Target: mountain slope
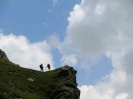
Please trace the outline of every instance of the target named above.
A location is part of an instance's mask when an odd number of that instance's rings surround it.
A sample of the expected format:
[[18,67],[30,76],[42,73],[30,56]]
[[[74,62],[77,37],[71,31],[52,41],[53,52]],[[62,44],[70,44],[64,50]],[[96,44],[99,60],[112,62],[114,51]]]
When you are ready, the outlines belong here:
[[76,78],[76,74],[77,72],[72,68],[74,67],[65,66],[61,68],[56,69],[51,71],[45,72],[36,71],[31,69],[23,68],[17,65],[16,65],[8,60],[4,59],[0,59],[0,99],[79,99],[80,93],[79,89],[77,87]]

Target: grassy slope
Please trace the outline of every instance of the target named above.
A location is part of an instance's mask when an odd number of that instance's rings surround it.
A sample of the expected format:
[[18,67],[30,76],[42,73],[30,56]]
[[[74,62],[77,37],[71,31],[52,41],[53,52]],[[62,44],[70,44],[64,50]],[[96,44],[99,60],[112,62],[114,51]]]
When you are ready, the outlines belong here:
[[[57,82],[57,79],[53,79],[56,78],[57,72],[55,71],[51,71],[46,73],[33,70],[29,69],[23,68],[19,66],[5,60],[0,60],[0,99],[19,99],[19,97],[22,97],[22,99],[50,99],[47,97],[49,97],[48,95],[51,90],[50,87],[52,85],[56,82]],[[34,81],[30,81],[26,79],[30,78],[34,79]]]

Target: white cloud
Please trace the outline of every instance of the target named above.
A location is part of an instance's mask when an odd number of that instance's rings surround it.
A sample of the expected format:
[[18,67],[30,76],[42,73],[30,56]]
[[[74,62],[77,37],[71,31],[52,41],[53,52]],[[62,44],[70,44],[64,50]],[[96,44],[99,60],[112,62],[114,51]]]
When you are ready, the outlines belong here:
[[128,98],[128,94],[124,93],[120,93],[122,94],[118,94],[118,96],[116,96],[116,99],[127,99]]
[[103,14],[103,13],[105,9],[105,7],[103,5],[99,4],[97,6],[96,5],[95,14],[99,14],[99,15]]
[[30,43],[26,37],[24,36],[17,36],[12,34],[6,35],[4,35],[2,29],[0,32],[0,48],[4,51],[5,51],[9,59],[13,62],[17,64],[18,64],[23,67],[35,69],[35,70],[39,70],[40,69],[39,66],[42,62],[43,63],[45,68],[48,62],[49,63],[50,63],[52,67],[52,69],[54,68],[53,63],[54,65],[52,58],[52,56],[50,52],[50,47],[47,43],[46,41],[38,42],[34,43]]
[[88,85],[83,85],[80,87],[79,88],[81,91],[80,99],[130,99],[130,93],[126,92],[122,90],[123,91],[117,91],[117,89],[114,85],[113,87],[110,82],[101,82],[96,85],[90,85],[86,86]]
[[[100,81],[95,85],[84,85],[80,87],[81,93],[81,99],[90,99],[88,98],[95,99],[132,99],[133,97],[133,79],[132,77],[133,73],[133,68],[132,63],[133,65],[133,58],[132,60],[133,55],[132,53],[133,50],[130,44],[128,44],[129,46],[126,45],[126,47],[123,46],[123,48],[117,51],[110,52],[106,53],[107,57],[109,57],[110,58],[112,62],[112,67],[113,65],[114,69],[109,75],[107,75],[103,81]],[[132,43],[131,41],[130,43]],[[89,87],[91,86],[91,88]]]
[[100,91],[100,89],[96,87],[91,85],[89,86],[83,85],[85,86],[81,86],[80,88],[81,92],[81,99],[115,99],[113,98],[113,94],[114,94],[112,89],[107,89],[106,87],[106,91],[105,91],[101,89]]
[[120,1],[116,1],[114,0],[110,2],[109,0],[92,0],[94,1],[86,0],[82,0],[81,4],[75,5],[73,9],[74,10],[70,12],[70,16],[68,18],[69,26],[68,24],[67,31],[67,35],[64,42],[65,42],[68,47],[69,45],[69,49],[71,49],[79,54],[79,56],[88,56],[86,57],[98,56],[102,54],[107,50],[111,50],[110,51],[118,49],[121,47],[121,41],[116,37],[119,35],[119,31],[121,31],[128,36],[129,36],[133,37],[132,33],[133,31],[132,26],[132,22],[127,20],[132,20],[131,15],[132,17],[132,6],[129,4],[131,2],[122,0]]
[[70,12],[70,18],[69,16],[67,20],[72,23],[70,25],[72,26],[81,22],[85,16],[85,14],[84,10],[81,6],[77,5],[75,5],[73,9],[74,11],[75,12]]
[[73,55],[64,55],[61,60],[60,60],[63,66],[66,65],[70,66],[74,66],[77,65],[77,60],[78,62],[77,56]]
[[60,49],[61,43],[61,42],[57,34],[55,32],[53,35],[49,36],[47,40],[49,44],[51,47]]

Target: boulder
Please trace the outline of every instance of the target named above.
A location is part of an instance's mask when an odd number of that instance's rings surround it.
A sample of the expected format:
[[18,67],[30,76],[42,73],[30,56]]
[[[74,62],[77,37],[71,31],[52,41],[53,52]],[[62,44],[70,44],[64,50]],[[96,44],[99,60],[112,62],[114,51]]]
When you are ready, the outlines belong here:
[[65,66],[56,70],[58,70],[58,78],[59,78],[63,79],[64,77],[64,80],[60,80],[60,82],[59,82],[52,86],[54,87],[52,88],[53,90],[50,95],[50,99],[79,99],[80,95],[80,91],[77,87],[76,79],[76,75],[77,71],[73,69],[74,68],[69,66]]

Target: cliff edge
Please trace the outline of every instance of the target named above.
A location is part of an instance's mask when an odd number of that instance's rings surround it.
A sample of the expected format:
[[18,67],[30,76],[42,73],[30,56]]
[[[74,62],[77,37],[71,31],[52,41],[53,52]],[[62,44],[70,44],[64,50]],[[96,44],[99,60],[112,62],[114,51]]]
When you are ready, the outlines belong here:
[[76,75],[77,71],[73,69],[74,68],[69,66],[65,66],[63,67],[55,70],[58,72],[57,78],[60,78],[61,79],[60,82],[56,83],[50,88],[54,89],[52,90],[50,95],[50,99],[79,99],[80,93],[79,89],[77,87],[76,79]]

